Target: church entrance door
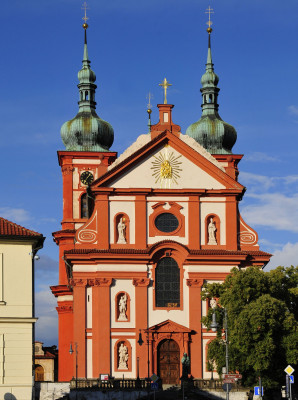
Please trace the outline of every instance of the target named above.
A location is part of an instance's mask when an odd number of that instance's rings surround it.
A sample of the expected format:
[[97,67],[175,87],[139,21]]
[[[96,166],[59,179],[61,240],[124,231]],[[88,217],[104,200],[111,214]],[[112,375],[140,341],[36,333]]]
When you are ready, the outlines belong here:
[[170,339],[166,339],[159,344],[158,349],[158,374],[162,380],[163,384],[179,384],[180,360],[180,350],[178,344],[174,340]]

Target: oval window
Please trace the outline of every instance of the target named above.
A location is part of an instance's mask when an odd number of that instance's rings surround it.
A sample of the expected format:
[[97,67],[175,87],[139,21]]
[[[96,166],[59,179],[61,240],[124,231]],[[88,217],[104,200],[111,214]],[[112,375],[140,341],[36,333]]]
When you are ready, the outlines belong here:
[[176,216],[170,213],[162,213],[157,216],[155,220],[155,225],[158,230],[162,232],[169,233],[175,231],[179,226],[179,222]]

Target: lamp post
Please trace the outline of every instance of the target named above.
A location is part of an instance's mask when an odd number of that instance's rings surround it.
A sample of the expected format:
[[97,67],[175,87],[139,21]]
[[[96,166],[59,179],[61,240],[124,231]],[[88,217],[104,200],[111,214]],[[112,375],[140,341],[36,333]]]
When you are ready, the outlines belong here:
[[[150,368],[149,351],[149,334],[147,331],[147,376],[148,394],[148,399],[150,399],[150,384],[149,386],[150,378]],[[144,342],[142,338],[142,334],[140,329],[138,343],[141,347]]]
[[[224,309],[224,320],[225,340],[225,344],[226,354],[225,358],[226,362],[226,374],[229,374],[229,351],[228,344],[229,346],[228,337],[228,322],[227,324],[228,318],[227,311],[228,310]],[[216,332],[218,327],[218,324],[216,320],[216,315],[214,310],[212,316],[212,321],[210,325],[211,328],[213,332]],[[226,400],[229,400],[229,384],[227,384],[226,396]]]
[[78,354],[78,346],[77,342],[74,342],[74,346],[75,350],[74,351],[73,348],[72,349],[72,344],[71,342],[69,352],[72,356],[73,352],[75,351],[75,387],[77,391],[77,384],[78,368],[77,358]]

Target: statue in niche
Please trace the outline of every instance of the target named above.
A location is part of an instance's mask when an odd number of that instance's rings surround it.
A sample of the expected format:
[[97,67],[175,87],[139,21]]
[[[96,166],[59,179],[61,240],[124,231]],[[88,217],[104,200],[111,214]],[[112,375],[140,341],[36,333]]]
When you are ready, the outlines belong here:
[[210,218],[210,221],[208,227],[208,245],[217,245],[217,242],[215,237],[215,233],[217,229],[213,221],[213,218]]
[[121,344],[118,351],[119,355],[119,363],[118,368],[121,369],[128,369],[128,365],[127,364],[129,356],[128,355],[128,351],[127,346],[123,343],[121,343]]
[[119,302],[119,314],[118,321],[126,321],[128,320],[126,315],[127,307],[127,297],[126,293],[122,295],[121,296]]
[[217,302],[215,298],[213,296],[210,301],[210,306],[212,309],[216,308],[217,304]]
[[125,231],[126,227],[125,222],[125,218],[121,217],[117,227],[118,231],[118,239],[117,244],[126,244]]

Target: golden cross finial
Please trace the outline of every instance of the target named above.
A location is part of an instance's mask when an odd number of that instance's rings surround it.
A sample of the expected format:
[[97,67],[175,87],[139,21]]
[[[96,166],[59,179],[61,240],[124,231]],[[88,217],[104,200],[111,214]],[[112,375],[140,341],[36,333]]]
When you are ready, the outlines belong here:
[[207,32],[210,34],[212,31],[212,27],[211,29],[212,22],[210,18],[212,13],[213,15],[214,13],[214,11],[209,5],[208,9],[206,9],[205,13],[208,14],[209,14],[209,19],[207,23],[208,27]]
[[165,77],[163,81],[161,84],[158,85],[161,86],[164,88],[164,104],[167,104],[167,90],[169,86],[172,86],[172,84],[168,83],[167,79]]
[[87,9],[89,9],[88,5],[87,4],[85,0],[82,6],[82,10],[84,10],[84,17],[82,18],[84,21],[84,26],[83,24],[84,29],[86,27],[88,27],[87,22],[87,21],[89,18],[87,16]]

